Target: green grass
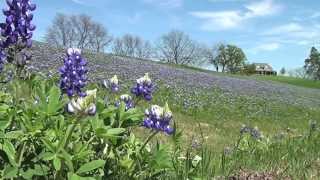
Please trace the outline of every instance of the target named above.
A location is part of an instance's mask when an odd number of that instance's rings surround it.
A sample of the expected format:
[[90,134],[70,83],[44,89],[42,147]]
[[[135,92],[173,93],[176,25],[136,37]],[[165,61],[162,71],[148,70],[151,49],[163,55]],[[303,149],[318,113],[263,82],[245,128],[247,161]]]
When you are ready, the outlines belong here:
[[[215,173],[227,175],[237,174],[241,169],[252,170],[255,172],[271,172],[280,179],[290,177],[294,179],[314,179],[311,177],[316,177],[320,169],[320,163],[318,159],[319,153],[313,149],[320,143],[315,139],[309,139],[304,135],[308,134],[310,127],[310,120],[315,120],[320,125],[320,107],[312,108],[284,103],[279,101],[271,101],[257,97],[247,96],[228,96],[217,90],[203,91],[189,97],[185,94],[184,97],[190,98],[203,103],[203,105],[186,109],[181,102],[184,100],[175,100],[176,92],[172,90],[161,87],[155,96],[154,101],[157,104],[169,103],[174,114],[174,118],[178,125],[179,130],[182,130],[182,135],[184,143],[187,149],[194,139],[205,142],[204,143],[214,157],[213,164],[217,168]],[[257,127],[267,139],[262,143],[272,143],[261,149],[260,145],[253,141],[248,150],[238,152],[226,157],[224,169],[221,166],[221,153],[226,147],[234,148],[240,136],[240,129],[244,124],[251,127]],[[279,142],[274,138],[284,134],[285,138]],[[159,137],[160,142],[167,143],[166,137]]]
[[280,76],[253,76],[257,79],[262,80],[267,80],[272,81],[289,84],[297,86],[309,88],[320,89],[320,81],[316,81],[307,79],[296,78],[292,77]]
[[[164,87],[161,87],[154,97],[154,104],[160,104],[169,103],[177,121],[180,129],[184,130],[184,135],[186,143],[191,137],[199,137],[199,124],[207,139],[208,143],[214,147],[213,151],[221,151],[225,146],[230,146],[239,135],[239,131],[243,124],[253,127],[258,127],[265,135],[274,135],[288,130],[289,129],[298,134],[306,130],[309,126],[309,120],[316,120],[320,122],[318,117],[320,117],[320,108],[312,108],[288,104],[278,101],[271,101],[257,97],[247,96],[234,96],[224,95],[221,91],[217,90],[204,91],[191,95],[181,93],[182,99],[174,98],[179,94],[175,90],[171,90]],[[183,98],[193,101],[203,105],[196,105],[193,107],[186,108],[183,104]]]

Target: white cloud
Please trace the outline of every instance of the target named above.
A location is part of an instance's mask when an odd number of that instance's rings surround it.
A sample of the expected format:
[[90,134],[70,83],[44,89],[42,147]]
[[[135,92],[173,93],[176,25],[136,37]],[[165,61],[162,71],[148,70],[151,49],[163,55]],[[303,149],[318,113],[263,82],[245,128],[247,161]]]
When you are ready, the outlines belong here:
[[81,0],[72,0],[72,2],[79,4],[83,4],[86,3]]
[[150,4],[151,4],[165,8],[177,8],[182,6],[183,4],[183,0],[143,0],[143,2]]
[[210,11],[201,11],[191,12],[190,14],[195,17],[205,20],[202,26],[202,29],[211,31],[218,30],[225,30],[230,29],[237,28],[243,24],[250,19],[276,14],[282,10],[282,6],[276,4],[271,0],[264,0],[260,2],[251,3],[244,6],[246,10],[230,10],[214,12]]
[[258,51],[259,50],[268,51],[272,51],[277,50],[280,46],[280,44],[278,43],[265,43],[267,44],[262,44],[257,46]]
[[264,35],[277,35],[287,33],[294,33],[303,31],[304,28],[299,24],[297,23],[289,23],[287,24],[282,25],[275,27],[271,28],[262,33]]
[[314,44],[319,38],[320,40],[320,24],[315,24],[309,23],[305,24],[291,23],[273,27],[261,33],[260,35],[266,39],[276,41],[283,44],[287,44],[304,45]]
[[238,2],[245,1],[247,0],[207,0],[210,2]]
[[191,15],[202,19],[206,19],[206,22],[202,25],[202,29],[210,31],[213,30],[221,30],[228,29],[236,27],[243,21],[243,17],[240,14],[240,12],[234,11],[223,11],[219,12],[192,12]]
[[272,15],[278,13],[282,8],[282,6],[276,4],[271,0],[264,0],[264,1],[252,3],[245,6],[248,11],[246,14],[247,17],[251,17],[262,16]]
[[319,18],[320,16],[320,12],[314,12],[311,16],[311,18]]
[[282,46],[279,43],[275,42],[271,42],[267,43],[264,43],[260,44],[255,47],[248,50],[250,53],[255,54],[262,52],[270,51],[274,51],[280,48]]

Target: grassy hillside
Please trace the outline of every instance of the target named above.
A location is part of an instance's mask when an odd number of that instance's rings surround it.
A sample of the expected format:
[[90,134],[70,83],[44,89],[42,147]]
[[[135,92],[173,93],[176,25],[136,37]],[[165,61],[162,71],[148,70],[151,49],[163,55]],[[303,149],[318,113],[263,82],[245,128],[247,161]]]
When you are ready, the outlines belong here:
[[317,81],[306,79],[297,78],[284,76],[256,76],[254,77],[260,80],[267,80],[284,83],[293,85],[298,86],[309,88],[311,88],[320,89],[320,82],[318,81]]
[[[313,149],[314,142],[305,144],[299,144],[299,150],[292,152],[287,152],[288,147],[294,146],[297,137],[303,136],[310,130],[310,122],[320,123],[320,95],[319,84],[313,84],[309,81],[279,77],[234,76],[193,68],[134,59],[126,57],[119,57],[102,54],[86,54],[89,64],[91,82],[98,83],[115,75],[119,76],[121,84],[121,93],[128,93],[136,79],[145,73],[149,73],[152,78],[157,84],[153,102],[138,104],[145,108],[152,104],[164,105],[167,101],[173,112],[178,131],[182,132],[183,149],[188,149],[195,141],[206,146],[215,157],[214,164],[220,168],[221,152],[233,148],[241,136],[240,131],[244,126],[253,128],[266,137],[266,141],[275,142],[274,146],[270,147],[266,145],[271,151],[266,151],[264,155],[251,153],[230,159],[230,164],[226,165],[232,174],[234,170],[245,168],[262,171],[286,170],[285,174],[294,174],[298,179],[304,174],[307,167],[304,162],[308,157],[312,163],[316,160],[307,154]],[[44,44],[38,44],[33,50],[34,60],[32,65],[34,70],[46,73],[50,70],[54,75],[61,64],[61,58],[65,55],[59,51]],[[284,137],[289,139],[287,144],[277,144],[277,137]],[[156,140],[168,143],[168,138],[161,136]],[[296,162],[290,162],[293,156],[299,156]],[[145,137],[144,131],[137,130],[140,136]],[[223,167],[217,174],[225,174]],[[269,157],[272,153],[277,155]],[[263,164],[258,162],[263,159]],[[318,170],[316,167],[311,170]],[[305,150],[300,148],[310,148]],[[279,161],[279,167],[276,166]]]

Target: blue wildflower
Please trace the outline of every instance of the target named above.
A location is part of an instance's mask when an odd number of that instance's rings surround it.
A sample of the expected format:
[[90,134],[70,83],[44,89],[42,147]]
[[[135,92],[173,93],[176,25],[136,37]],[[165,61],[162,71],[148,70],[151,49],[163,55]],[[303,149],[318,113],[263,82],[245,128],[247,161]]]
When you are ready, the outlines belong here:
[[164,108],[157,105],[152,105],[151,108],[146,110],[145,113],[145,118],[143,122],[143,126],[150,129],[154,129],[153,130],[165,132],[166,134],[171,135],[174,131],[174,130],[170,125],[170,123],[172,119],[172,113],[169,108],[167,103]]
[[5,62],[5,57],[6,57],[3,49],[0,47],[0,73],[3,69],[3,66]]
[[67,112],[75,114],[88,115],[94,116],[96,112],[96,106],[95,101],[96,103],[96,97],[97,91],[95,88],[94,90],[90,90],[86,91],[87,96],[83,97],[73,97],[67,105],[66,108]]
[[252,137],[256,139],[260,139],[262,138],[262,134],[261,133],[257,127],[254,128],[246,126],[247,125],[243,125],[241,129],[240,128],[240,133],[241,135],[246,134],[250,134],[251,136]]
[[64,93],[65,93],[70,97],[77,95],[82,97],[86,96],[86,92],[85,94],[81,89],[85,87],[87,79],[86,74],[87,74],[87,70],[86,68],[87,62],[81,55],[81,50],[73,48],[69,48],[67,52],[67,56],[64,60],[64,65],[59,69],[61,77],[60,82],[60,87]]
[[119,91],[119,81],[117,75],[115,75],[108,81],[104,80],[103,83],[104,87],[106,88],[110,88],[111,91],[114,92],[114,93]]
[[31,39],[33,35],[33,31],[37,28],[34,24],[31,23],[34,14],[30,13],[36,9],[36,5],[30,2],[32,1],[28,0],[8,0],[6,1],[8,6],[7,8],[3,10],[3,14],[7,17],[4,19],[6,19],[5,23],[1,23],[0,26],[1,32],[1,36],[5,39],[1,44],[2,48],[6,48],[12,45],[18,44],[19,40],[21,41],[24,47],[26,47],[30,48],[32,45],[32,41]]
[[152,93],[154,89],[154,86],[147,72],[144,77],[137,79],[137,82],[135,87],[131,89],[131,92],[137,96],[142,96],[145,100],[150,101],[152,98]]
[[127,94],[124,94],[120,96],[120,101],[117,101],[115,104],[116,107],[119,107],[121,102],[124,102],[125,104],[125,109],[126,111],[132,108],[134,108],[134,104],[133,100],[131,96]]

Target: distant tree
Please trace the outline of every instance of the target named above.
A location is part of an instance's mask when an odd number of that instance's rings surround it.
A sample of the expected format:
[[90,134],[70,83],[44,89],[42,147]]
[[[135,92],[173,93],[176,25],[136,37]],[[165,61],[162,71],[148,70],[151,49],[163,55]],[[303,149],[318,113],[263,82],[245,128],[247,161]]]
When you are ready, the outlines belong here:
[[152,45],[149,41],[141,41],[141,43],[138,43],[136,49],[136,57],[141,58],[149,58],[153,55],[154,51]]
[[72,43],[74,35],[74,30],[72,26],[69,24],[72,24],[69,17],[64,14],[58,13],[54,19],[52,23],[52,26],[48,28],[47,32],[45,36],[45,41],[50,44],[58,46],[72,46]]
[[113,44],[112,51],[114,54],[122,56],[128,56],[138,58],[150,58],[153,52],[153,49],[151,43],[148,41],[146,41],[139,37],[140,36],[136,36],[129,34],[127,34],[123,36],[123,37],[115,39]]
[[82,49],[89,49],[98,52],[104,51],[104,49],[112,42],[112,37],[108,33],[107,29],[101,24],[92,20],[91,17],[83,14],[81,15],[77,15],[69,16],[64,14],[58,13],[54,19],[51,26],[48,29],[45,36],[45,41],[50,44],[58,46],[71,47],[76,47]]
[[165,61],[169,63],[180,64],[196,64],[199,59],[200,54],[198,50],[199,50],[199,45],[186,34],[184,32],[175,30],[166,34],[161,37],[158,44],[159,54],[162,61]]
[[234,45],[227,45],[226,51],[228,60],[227,61],[227,66],[228,70],[232,73],[240,72],[241,70],[244,66],[246,60],[246,56],[242,49]]
[[303,79],[309,79],[311,78],[308,74],[305,68],[303,67],[299,68],[298,68],[288,71],[288,75],[291,77],[295,77]]
[[315,47],[312,47],[310,53],[309,57],[305,60],[305,64],[304,68],[306,69],[306,73],[311,77],[316,80],[320,80],[320,53],[318,51]]
[[209,47],[204,48],[203,53],[204,57],[205,57],[207,62],[213,65],[216,71],[218,72],[219,70],[219,63],[216,58],[219,45],[216,45],[211,48],[207,48]]
[[244,53],[241,48],[238,47],[233,45],[229,45],[225,46],[226,45],[222,44],[218,47],[218,54],[215,59],[215,62],[221,66],[222,68],[222,72],[225,72],[226,69],[233,73],[240,71],[243,67],[246,60],[246,57]]
[[283,66],[280,71],[281,76],[282,75],[285,75],[286,74],[286,70]]
[[214,60],[214,62],[220,66],[221,66],[222,70],[222,72],[225,72],[225,68],[226,68],[228,60],[227,55],[226,48],[224,44],[220,44],[218,48],[218,52],[216,53],[218,53]]
[[242,72],[247,75],[251,75],[256,73],[256,68],[255,64],[245,64]]
[[91,32],[89,36],[89,44],[91,45],[91,49],[95,50],[97,52],[103,52],[105,48],[109,46],[111,43],[113,39],[109,34],[108,31],[102,24],[98,23],[93,23],[92,26]]

